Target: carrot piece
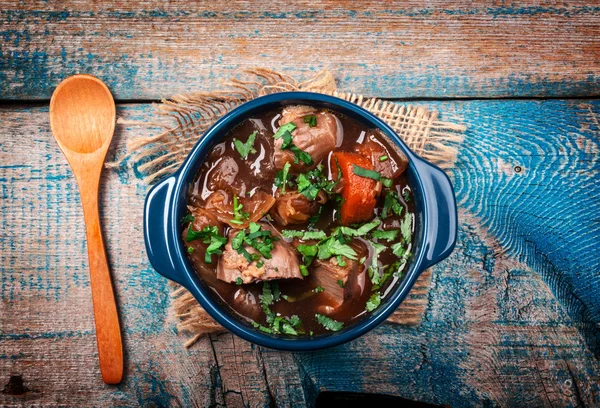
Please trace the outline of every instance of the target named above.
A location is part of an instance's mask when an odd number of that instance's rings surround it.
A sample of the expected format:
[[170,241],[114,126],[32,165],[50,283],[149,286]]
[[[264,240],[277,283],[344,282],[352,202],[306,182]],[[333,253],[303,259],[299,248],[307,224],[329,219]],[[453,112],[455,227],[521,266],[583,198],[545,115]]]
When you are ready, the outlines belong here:
[[330,166],[334,180],[339,179],[338,168],[338,164],[341,172],[343,186],[342,193],[343,202],[340,208],[340,222],[344,225],[348,225],[369,220],[374,217],[374,210],[376,203],[376,188],[377,182],[372,179],[356,175],[353,171],[353,166],[356,165],[365,169],[374,170],[374,166],[368,158],[356,153],[338,152],[334,152],[331,157],[331,161]]

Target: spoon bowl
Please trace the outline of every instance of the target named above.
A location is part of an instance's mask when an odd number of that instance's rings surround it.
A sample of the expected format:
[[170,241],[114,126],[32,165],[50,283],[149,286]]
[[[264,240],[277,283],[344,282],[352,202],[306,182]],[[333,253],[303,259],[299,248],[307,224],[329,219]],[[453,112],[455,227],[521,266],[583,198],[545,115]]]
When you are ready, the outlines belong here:
[[113,288],[102,236],[98,205],[98,194],[100,177],[106,154],[114,133],[116,113],[114,101],[110,92],[104,83],[95,77],[87,75],[75,75],[64,80],[54,91],[50,104],[50,123],[53,134],[61,150],[69,162],[78,184],[85,221],[95,325],[101,372],[103,381],[108,384],[117,384],[121,381],[123,372],[123,353],[119,322]]

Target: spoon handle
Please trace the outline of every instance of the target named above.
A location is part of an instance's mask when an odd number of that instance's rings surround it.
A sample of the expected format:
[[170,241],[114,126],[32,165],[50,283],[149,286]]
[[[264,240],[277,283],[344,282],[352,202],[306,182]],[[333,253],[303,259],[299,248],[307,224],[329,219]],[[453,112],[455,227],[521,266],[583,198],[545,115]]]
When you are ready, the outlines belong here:
[[86,233],[94,314],[101,375],[104,382],[108,384],[117,384],[121,381],[123,373],[123,352],[121,334],[114,293],[103,241],[100,223],[98,203],[98,189],[80,188],[81,198],[86,226]]

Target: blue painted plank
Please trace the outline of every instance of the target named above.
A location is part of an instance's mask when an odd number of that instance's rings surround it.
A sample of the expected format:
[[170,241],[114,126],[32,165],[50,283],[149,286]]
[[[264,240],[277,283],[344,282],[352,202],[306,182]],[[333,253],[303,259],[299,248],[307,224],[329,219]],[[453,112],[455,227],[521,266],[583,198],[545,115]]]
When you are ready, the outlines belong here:
[[[454,174],[461,221],[457,249],[449,259],[434,269],[427,311],[419,327],[384,326],[350,344],[322,352],[292,355],[303,389],[289,399],[303,395],[311,401],[322,390],[346,390],[389,393],[415,400],[455,406],[499,405],[504,406],[594,406],[600,404],[600,366],[593,354],[597,349],[598,261],[590,248],[599,247],[598,160],[600,101],[478,101],[425,103],[441,110],[443,118],[465,122],[468,128]],[[104,173],[102,208],[110,260],[118,293],[127,353],[127,380],[116,390],[101,388],[98,376],[80,203],[70,171],[49,133],[46,108],[0,108],[5,137],[0,138],[0,223],[3,233],[0,238],[0,383],[7,381],[10,372],[22,374],[36,402],[51,402],[67,394],[71,403],[123,406],[158,404],[208,405],[220,402],[223,380],[216,374],[256,366],[261,352],[271,362],[283,353],[242,347],[234,339],[218,338],[219,346],[205,338],[191,350],[183,350],[174,319],[168,312],[168,287],[165,280],[150,270],[141,239],[141,208],[146,188],[126,167]],[[127,138],[153,132],[136,126],[118,126],[109,158],[123,152]],[[151,106],[133,104],[119,107],[119,115],[135,121],[151,118]],[[249,400],[260,406],[269,404],[268,395],[258,393]],[[0,393],[0,404],[14,403],[16,397]],[[266,377],[279,375],[274,366],[265,365]],[[233,356],[244,359],[237,364]]]
[[388,98],[542,96],[591,96],[600,94],[600,39],[598,35],[600,12],[598,4],[542,6],[536,3],[505,6],[484,6],[465,1],[391,5],[384,2],[352,3],[326,6],[306,0],[292,4],[255,4],[228,2],[193,3],[180,0],[155,6],[134,2],[121,2],[111,5],[76,3],[23,7],[20,2],[6,2],[0,11],[0,39],[0,99],[47,100],[56,86],[64,78],[77,72],[97,75],[107,83],[119,100],[156,99],[194,90],[214,90],[214,85],[235,76],[241,69],[258,66],[276,69],[299,78],[307,78],[326,67],[337,75],[341,89],[369,95]]

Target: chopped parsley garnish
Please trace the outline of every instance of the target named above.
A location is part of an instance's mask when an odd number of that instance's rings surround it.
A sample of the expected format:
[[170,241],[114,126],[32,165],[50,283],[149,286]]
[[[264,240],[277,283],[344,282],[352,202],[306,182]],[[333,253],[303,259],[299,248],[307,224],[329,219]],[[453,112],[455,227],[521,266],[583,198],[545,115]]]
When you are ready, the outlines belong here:
[[371,290],[376,291],[383,287],[387,280],[392,276],[400,277],[402,275],[401,268],[406,265],[406,261],[407,260],[403,259],[395,262],[391,265],[386,268],[385,271],[378,284],[373,286]]
[[311,182],[305,174],[299,174],[297,178],[298,188],[299,192],[310,200],[315,200],[320,190],[319,186]]
[[255,150],[253,146],[258,132],[256,131],[250,135],[245,143],[241,142],[240,140],[234,139],[234,143],[235,147],[240,154],[243,159],[246,159],[250,153],[256,153],[256,148]]
[[411,241],[412,227],[412,218],[411,214],[407,213],[404,217],[401,223],[400,228],[403,239],[406,243]]
[[314,289],[313,290],[314,292],[318,294],[319,293],[323,292],[326,290],[321,286],[320,285],[318,286]]
[[[205,262],[209,264],[211,263],[211,255],[215,254],[218,255],[222,254],[222,249],[227,242],[227,238],[219,234],[219,229],[215,226],[206,226],[200,231],[194,231],[191,225],[189,226],[186,236],[186,241],[189,242],[194,240],[201,239],[204,244],[208,244],[205,254]],[[191,254],[195,251],[192,247],[188,247],[187,251]]]
[[330,331],[338,331],[344,327],[343,323],[332,319],[326,316],[319,314],[315,314],[315,317],[318,323],[320,324],[326,329]]
[[[233,203],[234,220],[239,221],[249,218],[249,214],[245,212],[242,211],[243,207],[243,204],[239,202],[238,196],[234,194]],[[243,220],[242,222],[239,224],[243,224]]]
[[381,301],[381,297],[379,292],[375,292],[377,293],[373,293],[366,304],[366,308],[365,306],[366,311],[370,312],[374,310],[379,306]]
[[261,325],[258,323],[253,321],[252,323],[254,327],[258,329],[263,332],[270,334],[274,333],[272,332],[274,331],[266,327]]
[[281,233],[283,237],[289,239],[298,238],[302,238],[305,232],[300,230],[282,230]]
[[281,137],[283,140],[281,148],[282,150],[284,149],[288,149],[292,144],[293,137],[291,133],[289,132],[284,132]]
[[243,283],[243,281],[241,277],[237,277],[235,282],[237,286],[238,285],[242,285]]
[[372,179],[378,181],[380,181],[381,177],[380,173],[376,171],[363,168],[355,164],[353,166],[353,173],[358,176]]
[[301,275],[305,277],[309,275],[308,269],[306,265],[300,265],[299,267],[301,274]]
[[294,153],[295,159],[294,157],[295,164],[299,164],[299,161],[301,161],[308,165],[312,165],[313,161],[310,155],[306,152],[300,149],[292,143],[293,139],[291,132],[297,128],[297,127],[292,121],[280,127],[273,137],[276,139],[282,138],[283,140],[281,150],[288,149]]
[[[260,224],[254,222],[250,222],[248,230],[242,230],[233,237],[231,243],[234,250],[243,255],[248,262],[259,261],[263,257],[267,259],[271,259],[271,251],[273,250],[275,241],[279,240],[279,238],[274,236],[269,230],[261,230]],[[245,247],[245,244],[259,252],[251,255]],[[263,266],[264,262],[261,265],[260,261],[256,266],[259,268]]]
[[296,129],[297,127],[293,122],[289,122],[289,123],[282,125],[273,136],[276,139],[281,138],[285,132],[290,133]]
[[192,214],[188,214],[181,219],[181,224],[183,224],[194,221],[194,216]]
[[406,254],[407,251],[406,250],[402,245],[404,245],[400,242],[393,244],[391,248],[394,255],[400,258],[404,258]]
[[344,288],[344,284],[343,280],[337,280],[337,284],[342,288]]
[[293,152],[295,156],[294,160],[295,164],[299,164],[299,161],[301,161],[308,165],[312,165],[313,163],[312,156],[311,158],[310,154],[302,150],[295,145],[292,144],[289,148],[289,150]]
[[325,193],[330,194],[335,186],[338,182],[329,180],[323,172],[323,166],[319,165],[318,167],[310,171],[298,175],[297,180],[299,192],[310,200],[315,200],[318,194],[322,189]]
[[[207,264],[211,264],[211,255],[215,254],[216,255],[220,255],[223,253],[222,248],[227,244],[227,238],[217,234],[210,236],[210,243],[206,250],[205,257],[205,261]],[[207,243],[206,240],[203,242]]]
[[[281,334],[282,333],[297,336],[302,323],[299,317],[296,315],[290,316],[292,317],[279,316],[271,310],[270,306],[280,299],[280,293],[278,285],[276,283],[264,282],[262,294],[260,297],[260,304],[266,316],[266,322],[271,327],[264,327],[255,322],[253,322],[254,327],[262,331],[269,333]],[[285,299],[285,295],[281,296]]]
[[328,259],[334,256],[340,255],[352,260],[357,260],[357,254],[353,248],[346,244],[341,242],[338,236],[333,235],[328,238],[322,241],[318,245],[318,255],[317,253],[319,259]]
[[379,161],[382,162],[387,161],[389,157],[387,155],[383,155],[379,157]]
[[410,190],[405,189],[402,194],[403,198],[405,202],[409,202],[410,200]]
[[393,213],[399,216],[401,215],[403,208],[399,201],[398,193],[390,190],[386,192],[383,209],[381,215],[382,218],[386,218]]
[[384,186],[389,188],[392,187],[394,180],[392,179],[386,178],[382,176],[380,179],[380,181]]
[[315,127],[317,124],[317,119],[316,115],[308,115],[304,117],[304,123],[308,123],[310,127]]
[[377,285],[380,281],[381,275],[379,269],[379,254],[384,251],[387,247],[384,245],[372,242],[369,242],[373,249],[373,252],[371,261],[371,265],[368,269],[368,273],[370,278],[373,285]]
[[368,223],[364,224],[357,229],[349,227],[344,227],[346,226],[339,227],[339,230],[342,234],[350,236],[363,236],[367,234],[382,223],[379,219],[375,219]]
[[321,240],[327,238],[327,235],[322,231],[311,231],[289,230],[281,231],[282,236],[289,239],[296,238],[300,238],[303,240]]
[[381,182],[384,186],[388,188],[392,186],[394,181],[390,179],[383,177],[379,172],[372,170],[366,169],[354,164],[353,167],[353,173],[358,176],[368,178]]
[[187,248],[187,252],[190,254],[192,254],[194,252],[194,248],[190,246]]
[[384,239],[382,240],[392,241],[396,239],[398,235],[399,231],[400,230],[376,230],[374,231],[373,231],[371,236],[376,239]]
[[283,169],[278,172],[275,178],[275,183],[276,187],[280,188],[282,194],[286,193],[285,192],[288,181],[288,176],[291,165],[288,161],[284,165]]

